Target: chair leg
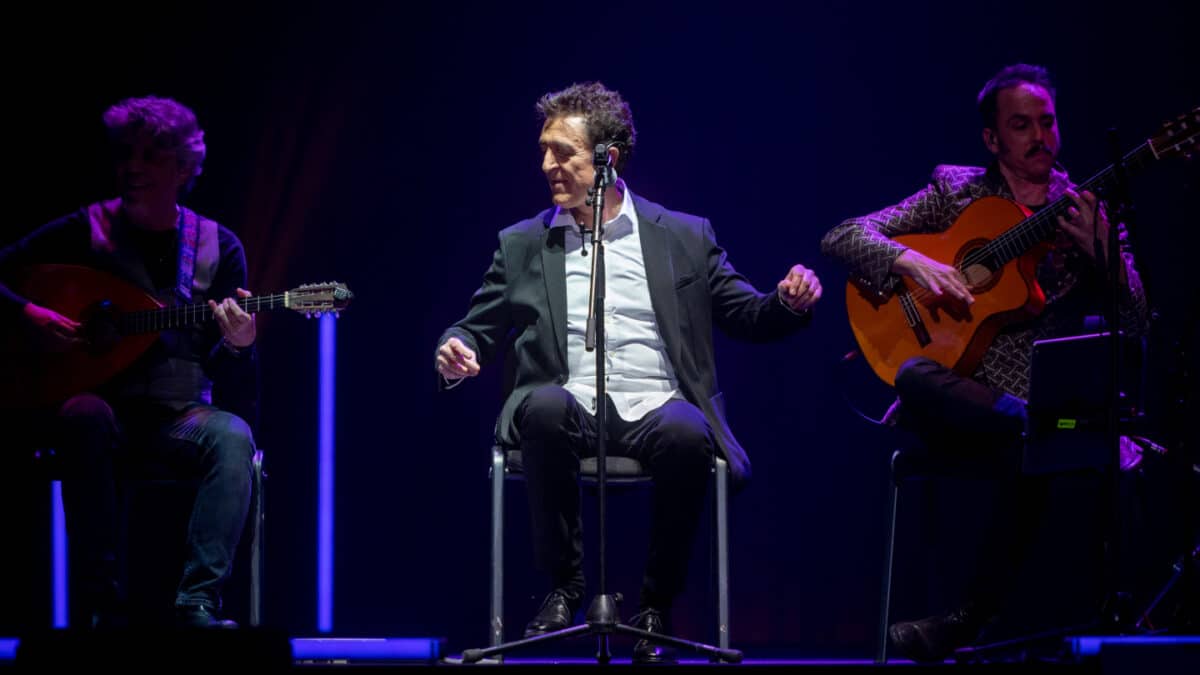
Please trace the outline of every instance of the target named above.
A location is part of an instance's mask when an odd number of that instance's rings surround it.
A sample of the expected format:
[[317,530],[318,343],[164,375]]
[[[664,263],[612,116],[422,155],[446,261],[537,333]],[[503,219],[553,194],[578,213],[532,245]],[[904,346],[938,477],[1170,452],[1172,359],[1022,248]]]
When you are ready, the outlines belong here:
[[887,540],[884,561],[884,569],[881,594],[881,602],[878,633],[878,639],[875,664],[885,664],[887,660],[888,633],[892,580],[894,568],[893,564],[895,547],[899,487],[895,482],[891,482],[890,498],[888,503],[887,524]]
[[263,452],[259,450],[255,453],[252,463],[253,468],[251,514],[253,531],[251,545],[249,626],[260,626],[262,622],[262,607],[263,553],[265,530],[264,495]]
[[730,649],[729,612],[729,559],[728,520],[728,463],[723,459],[718,457],[715,462],[716,485],[715,490],[715,507],[717,559],[717,602],[718,624],[718,646],[722,649]]
[[506,455],[502,449],[494,448],[491,467],[491,515],[492,519],[491,562],[491,588],[489,646],[497,646],[503,643],[504,636],[503,625],[504,555],[504,486],[506,474]]

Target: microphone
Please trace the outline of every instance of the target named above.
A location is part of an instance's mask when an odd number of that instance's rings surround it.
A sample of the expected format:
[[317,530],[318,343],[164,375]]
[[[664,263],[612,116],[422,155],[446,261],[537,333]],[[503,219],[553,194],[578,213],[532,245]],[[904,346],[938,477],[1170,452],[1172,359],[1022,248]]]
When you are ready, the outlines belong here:
[[[589,189],[587,202],[588,206],[595,206],[597,188],[602,180],[605,187],[613,186],[617,178],[616,172],[612,165],[612,160],[608,151],[611,147],[622,145],[618,140],[606,143],[599,143],[594,146],[593,153],[593,162],[597,186]],[[587,255],[585,232],[591,232],[579,224],[580,234],[585,243],[581,247],[581,253],[583,257]]]
[[615,141],[607,143],[599,143],[594,147],[593,158],[593,164],[597,171],[603,170],[606,172],[605,177],[605,184],[610,186],[615,183],[617,176],[616,172],[612,165],[611,156],[608,152],[610,148],[621,145],[619,141]]

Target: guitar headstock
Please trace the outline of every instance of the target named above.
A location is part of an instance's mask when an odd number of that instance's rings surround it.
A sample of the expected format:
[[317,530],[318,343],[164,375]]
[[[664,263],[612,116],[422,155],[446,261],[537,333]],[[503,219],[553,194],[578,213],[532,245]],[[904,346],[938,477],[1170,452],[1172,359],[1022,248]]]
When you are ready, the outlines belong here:
[[309,317],[318,316],[324,313],[331,313],[336,314],[347,307],[355,296],[344,283],[336,282],[320,283],[304,284],[287,292],[285,299],[285,306]]
[[1182,156],[1190,160],[1200,155],[1200,107],[1197,107],[1175,119],[1164,123],[1159,133],[1149,140],[1152,152],[1156,158],[1161,159],[1167,157]]

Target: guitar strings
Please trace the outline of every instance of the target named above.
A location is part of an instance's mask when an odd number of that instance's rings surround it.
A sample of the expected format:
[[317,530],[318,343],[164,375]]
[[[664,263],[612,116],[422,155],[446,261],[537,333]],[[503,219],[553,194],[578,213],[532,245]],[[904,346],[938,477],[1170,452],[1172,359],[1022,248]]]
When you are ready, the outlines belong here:
[[[1048,221],[1064,214],[1071,204],[1065,195],[1035,215],[1028,218],[978,249],[969,253],[955,267],[961,273],[974,264],[982,264],[997,257],[997,252],[1009,254],[1005,264],[1028,246],[1020,246],[1020,240],[1028,234],[1034,235],[1035,241],[1043,238],[1038,232]],[[1133,169],[1142,169],[1146,164],[1149,157],[1159,158],[1151,142],[1147,140],[1121,158],[1120,164]],[[1079,189],[1093,192],[1104,189],[1116,176],[1116,163],[1103,169],[1084,183]],[[923,303],[931,297],[942,297],[928,289],[919,286],[909,293],[910,298]],[[1193,132],[1173,140],[1176,148],[1194,136]],[[1093,211],[1093,223],[1100,206],[1099,199]],[[1009,250],[1014,243],[1018,244],[1016,250]]]
[[[145,328],[156,327],[162,324],[169,328],[176,319],[191,319],[200,318],[206,320],[212,317],[213,311],[205,302],[175,307],[164,307],[147,310],[141,310],[121,315],[120,322],[126,327]],[[282,306],[287,300],[288,293],[278,293],[237,299],[238,304],[243,310],[253,313]],[[302,295],[292,292],[293,296]],[[290,307],[298,310],[298,307]]]
[[[982,263],[990,258],[993,258],[997,248],[1008,249],[1008,239],[994,247],[1003,239],[1012,235],[1023,228],[1027,231],[1034,230],[1061,215],[1060,211],[1065,211],[1064,207],[1069,208],[1073,202],[1067,197],[1062,197],[1047,208],[1025,220],[1021,224],[1006,232],[982,247],[966,255],[956,268],[960,273],[965,272],[965,268],[977,263]],[[909,295],[915,300],[923,303],[932,296],[936,299],[942,296],[924,287],[918,287],[915,291],[911,291]],[[1092,219],[1094,224],[1100,209],[1100,203],[1098,199],[1092,210]],[[1099,174],[1084,185],[1085,190],[1100,178]],[[986,255],[980,252],[988,251]],[[1106,169],[1104,173],[1110,170]]]
[[[205,303],[197,303],[189,305],[158,308],[133,312],[123,315],[127,317],[148,317],[157,313],[162,315],[177,314],[186,314],[190,313],[201,314],[206,312],[211,314],[211,308]],[[260,310],[264,304],[273,304],[282,301],[286,298],[287,293],[281,293],[262,296],[252,296],[248,298],[239,298],[237,302],[244,310],[249,309],[252,304],[257,305],[254,311]]]
[[[1009,249],[1013,240],[1030,234],[1039,239],[1038,231],[1059,215],[1064,215],[1066,210],[1073,202],[1066,196],[1060,198],[1043,210],[1027,219],[982,247],[965,256],[958,269],[962,272],[964,267],[983,262],[993,257],[1000,249]],[[1082,191],[1094,191],[1103,190],[1115,177],[1115,166],[1109,165],[1090,178],[1078,188]],[[1147,154],[1152,152],[1149,142],[1145,142],[1122,157],[1122,164],[1135,169],[1144,167]],[[1017,252],[1005,250],[1006,254]]]

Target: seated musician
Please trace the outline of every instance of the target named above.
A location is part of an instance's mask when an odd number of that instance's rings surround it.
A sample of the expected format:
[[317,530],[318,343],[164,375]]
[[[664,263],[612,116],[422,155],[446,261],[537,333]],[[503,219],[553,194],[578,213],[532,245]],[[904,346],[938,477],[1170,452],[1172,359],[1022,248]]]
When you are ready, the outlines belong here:
[[[1084,316],[1105,313],[1104,272],[1110,226],[1103,207],[1091,192],[1077,191],[1056,160],[1061,149],[1054,89],[1045,68],[1021,64],[1003,68],[984,86],[978,97],[983,142],[994,158],[988,167],[937,166],[928,185],[898,204],[862,217],[849,219],[826,233],[821,250],[846,265],[857,283],[871,290],[889,289],[899,274],[939,298],[968,305],[976,301],[966,278],[948,261],[935,260],[892,239],[899,235],[947,231],[970,203],[984,196],[999,196],[1014,200],[1033,212],[1064,197],[1072,204],[1059,218],[1051,250],[1037,263],[1036,277],[1046,296],[1046,308],[1033,318],[1006,326],[989,345],[978,368],[966,378],[929,359],[917,356],[901,364],[894,380],[899,400],[886,420],[918,435],[932,453],[999,453],[1012,456],[1013,475],[1001,485],[996,513],[964,604],[948,614],[890,625],[889,640],[904,655],[918,661],[941,661],[955,649],[976,640],[987,621],[1001,609],[1046,498],[1044,481],[1019,475],[1020,439],[1024,427],[1033,341],[1082,331]],[[1122,226],[1118,225],[1122,249],[1119,275],[1121,329],[1135,333],[1146,330],[1147,305]]]
[[[250,427],[258,394],[254,320],[234,299],[248,297],[243,247],[233,232],[177,203],[201,172],[205,151],[204,135],[192,110],[170,99],[148,97],[123,100],[104,112],[119,194],[109,201],[97,202],[47,224],[0,251],[0,299],[4,325],[22,325],[33,349],[53,352],[83,348],[85,340],[79,321],[25,298],[11,281],[12,275],[32,264],[73,264],[104,270],[170,304],[208,303],[215,320],[161,332],[153,346],[129,368],[94,391],[78,392],[55,407],[58,412],[43,434],[43,441],[55,448],[64,465],[63,495],[72,562],[72,626],[101,628],[125,623],[127,602],[118,579],[116,550],[117,510],[114,471],[127,462],[150,460],[201,481],[187,530],[185,561],[174,602],[176,619],[184,627],[237,627],[232,621],[220,619],[222,585],[227,581],[249,506],[254,443]],[[231,404],[224,410],[213,405],[213,392]]]

